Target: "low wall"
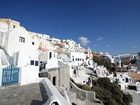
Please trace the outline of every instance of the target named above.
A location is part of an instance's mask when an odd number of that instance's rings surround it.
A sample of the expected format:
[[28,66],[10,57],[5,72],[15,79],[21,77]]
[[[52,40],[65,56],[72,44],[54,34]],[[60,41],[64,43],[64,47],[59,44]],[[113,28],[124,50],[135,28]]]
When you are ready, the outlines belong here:
[[39,71],[37,67],[35,66],[28,66],[20,68],[19,81],[20,85],[24,85],[32,83],[38,83],[39,82],[39,78],[38,74],[39,76]]
[[100,100],[96,98],[96,93],[95,92],[83,90],[78,87],[71,81],[70,82],[70,89],[71,91],[76,93],[76,98],[80,99],[81,100],[88,100],[88,101],[101,103],[103,105],[103,104]]
[[54,105],[56,104],[51,104],[54,103],[58,103],[56,105],[66,105],[70,105],[70,104],[60,93],[57,89],[51,82],[48,78],[46,78],[41,81],[41,82],[44,86],[45,87],[48,98],[47,102],[44,104],[42,105]]

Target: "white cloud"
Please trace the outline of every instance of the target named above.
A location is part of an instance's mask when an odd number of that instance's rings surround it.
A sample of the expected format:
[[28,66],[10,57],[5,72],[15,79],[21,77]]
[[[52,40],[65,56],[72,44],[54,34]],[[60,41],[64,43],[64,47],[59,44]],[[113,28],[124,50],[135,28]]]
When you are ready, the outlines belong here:
[[81,45],[85,47],[90,43],[90,42],[87,37],[82,36],[78,38],[80,42]]
[[100,41],[105,39],[103,37],[99,37],[95,40]]

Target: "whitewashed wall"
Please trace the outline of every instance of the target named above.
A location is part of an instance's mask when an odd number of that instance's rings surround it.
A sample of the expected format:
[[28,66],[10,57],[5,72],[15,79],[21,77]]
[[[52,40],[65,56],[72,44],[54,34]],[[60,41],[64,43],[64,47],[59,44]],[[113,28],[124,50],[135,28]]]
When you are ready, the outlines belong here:
[[[86,59],[86,54],[78,52],[71,52],[70,57],[71,61],[73,61],[75,66],[76,64],[77,66],[82,64]],[[83,59],[85,60],[83,61],[84,60],[79,60],[79,61],[75,59],[80,59],[78,58]],[[74,57],[74,62],[73,60]]]
[[20,84],[23,85],[29,84],[32,83],[38,83],[39,79],[38,75],[39,69],[37,67],[29,65],[29,66],[24,67],[20,68]]

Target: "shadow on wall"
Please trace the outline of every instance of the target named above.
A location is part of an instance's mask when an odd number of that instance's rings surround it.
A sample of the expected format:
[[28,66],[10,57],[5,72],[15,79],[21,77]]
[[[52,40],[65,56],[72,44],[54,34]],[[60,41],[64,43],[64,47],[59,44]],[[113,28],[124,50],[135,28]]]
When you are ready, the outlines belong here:
[[41,83],[39,83],[40,91],[40,93],[42,97],[42,101],[40,100],[32,100],[31,104],[29,105],[43,105],[48,99],[47,92],[43,84]]

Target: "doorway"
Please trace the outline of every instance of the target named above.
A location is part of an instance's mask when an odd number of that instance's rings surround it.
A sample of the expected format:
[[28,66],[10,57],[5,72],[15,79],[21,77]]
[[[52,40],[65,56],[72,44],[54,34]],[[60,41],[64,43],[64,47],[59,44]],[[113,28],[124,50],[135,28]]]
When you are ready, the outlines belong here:
[[53,82],[52,80],[54,87],[56,84],[56,76],[54,76],[53,78]]

